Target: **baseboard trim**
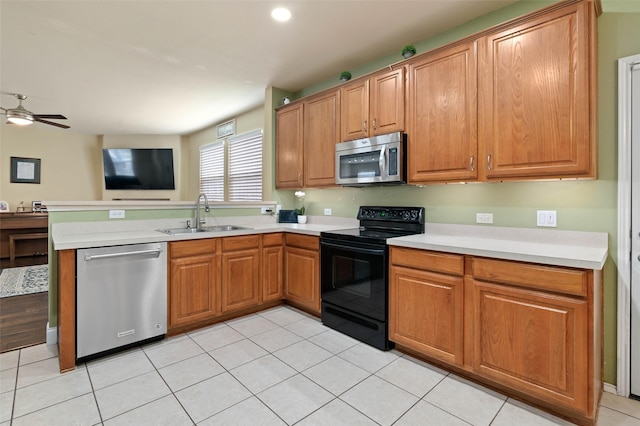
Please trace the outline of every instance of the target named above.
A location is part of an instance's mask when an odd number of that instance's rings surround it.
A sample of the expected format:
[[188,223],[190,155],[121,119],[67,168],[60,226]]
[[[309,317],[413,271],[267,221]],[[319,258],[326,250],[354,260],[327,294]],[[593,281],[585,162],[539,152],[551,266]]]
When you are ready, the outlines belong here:
[[49,327],[49,323],[47,321],[46,330],[46,345],[56,345],[58,340],[57,327]]
[[617,394],[617,389],[616,385],[615,385],[608,383],[605,382],[603,388],[604,391],[610,393],[618,395]]

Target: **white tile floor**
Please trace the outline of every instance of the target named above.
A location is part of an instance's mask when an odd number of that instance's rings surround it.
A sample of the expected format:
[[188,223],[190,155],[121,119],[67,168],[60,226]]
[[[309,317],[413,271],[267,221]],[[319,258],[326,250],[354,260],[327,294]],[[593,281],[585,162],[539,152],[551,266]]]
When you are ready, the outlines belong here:
[[[0,355],[0,426],[11,425],[280,425],[288,424],[311,425],[535,425],[569,424],[562,420],[395,351],[381,352],[325,327],[316,319],[291,308],[279,307],[80,365],[72,372],[59,375],[56,348],[40,345]],[[604,393],[598,425],[640,425],[640,402]]]

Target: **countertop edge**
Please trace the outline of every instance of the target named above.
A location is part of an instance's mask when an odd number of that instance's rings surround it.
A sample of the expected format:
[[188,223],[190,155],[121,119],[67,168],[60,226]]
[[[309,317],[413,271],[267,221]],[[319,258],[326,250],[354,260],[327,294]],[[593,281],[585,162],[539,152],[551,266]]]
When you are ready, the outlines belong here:
[[392,246],[425,250],[430,250],[457,254],[478,256],[499,259],[542,264],[546,265],[578,268],[596,270],[602,270],[607,259],[608,251],[607,247],[601,248],[592,248],[589,256],[581,257],[576,256],[572,257],[566,255],[571,246],[564,246],[552,244],[545,245],[548,249],[545,255],[537,254],[527,249],[532,243],[522,242],[518,243],[521,247],[519,251],[511,250],[500,250],[462,245],[450,245],[439,243],[430,243],[404,240],[402,236],[387,241],[388,246]]

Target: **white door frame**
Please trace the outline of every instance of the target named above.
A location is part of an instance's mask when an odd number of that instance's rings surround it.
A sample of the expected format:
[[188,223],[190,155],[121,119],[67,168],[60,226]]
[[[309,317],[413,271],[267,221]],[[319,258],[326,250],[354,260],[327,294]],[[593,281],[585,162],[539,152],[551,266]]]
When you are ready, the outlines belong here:
[[628,397],[630,393],[630,346],[631,268],[631,160],[631,130],[632,126],[631,107],[631,70],[633,65],[640,63],[640,54],[618,59],[618,227],[617,231],[618,239],[617,256],[618,270],[617,355],[617,394]]

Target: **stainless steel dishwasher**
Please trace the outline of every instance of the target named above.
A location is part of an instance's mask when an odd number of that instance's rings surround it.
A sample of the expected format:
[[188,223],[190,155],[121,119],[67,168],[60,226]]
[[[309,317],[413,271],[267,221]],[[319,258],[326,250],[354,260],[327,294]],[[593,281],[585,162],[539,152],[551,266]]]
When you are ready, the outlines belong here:
[[164,242],[84,249],[77,250],[76,311],[76,359],[82,359],[166,334],[167,326],[167,244]]

